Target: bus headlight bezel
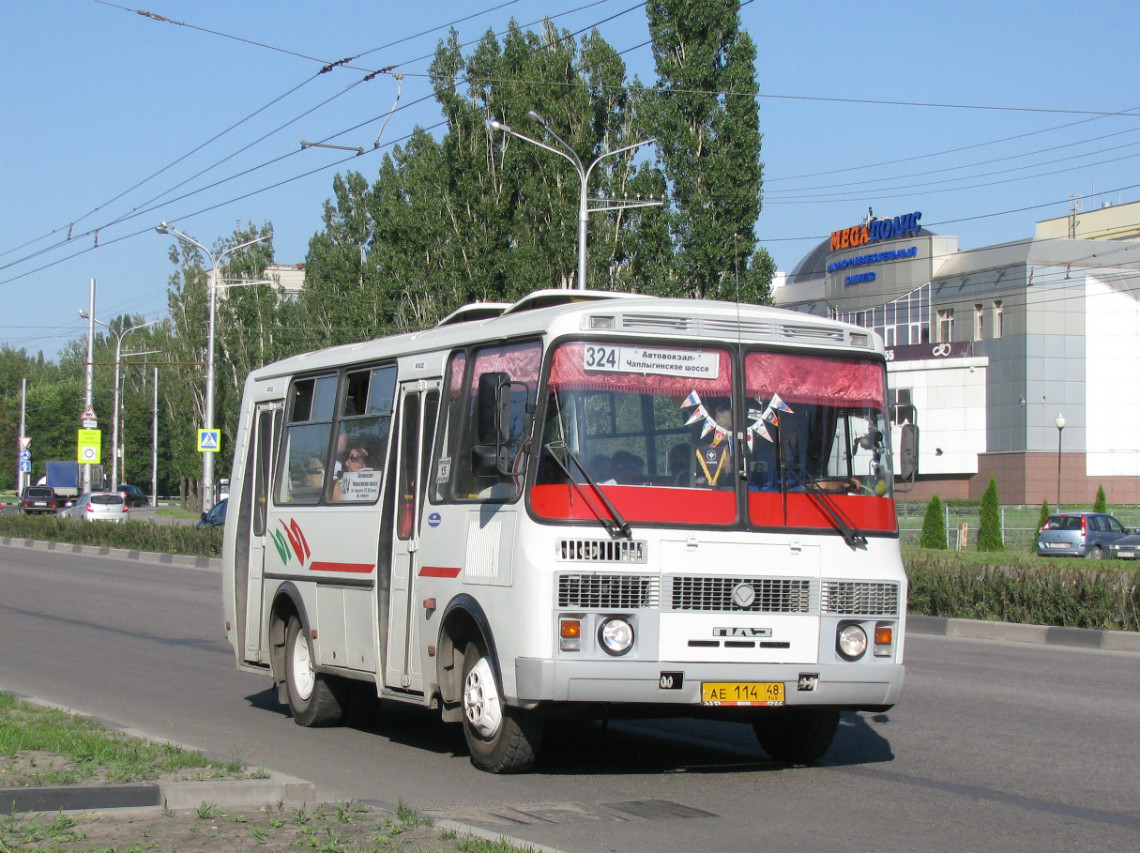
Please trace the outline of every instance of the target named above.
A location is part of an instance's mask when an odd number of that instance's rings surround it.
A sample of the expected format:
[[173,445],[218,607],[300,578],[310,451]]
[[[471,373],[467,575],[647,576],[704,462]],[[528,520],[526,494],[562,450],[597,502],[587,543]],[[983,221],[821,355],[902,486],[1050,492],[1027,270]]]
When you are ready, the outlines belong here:
[[610,656],[617,657],[627,654],[633,647],[635,642],[635,632],[632,621],[628,617],[622,616],[610,616],[603,618],[598,627],[597,636],[599,647]]
[[857,661],[865,655],[868,647],[868,637],[866,631],[859,622],[842,622],[837,628],[835,651],[846,661]]

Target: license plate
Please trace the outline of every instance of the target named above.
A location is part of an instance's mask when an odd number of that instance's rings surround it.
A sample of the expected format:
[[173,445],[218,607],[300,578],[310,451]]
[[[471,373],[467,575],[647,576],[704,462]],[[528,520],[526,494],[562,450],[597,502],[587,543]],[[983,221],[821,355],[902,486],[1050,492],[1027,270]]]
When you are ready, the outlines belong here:
[[1048,548],[1057,549],[1069,549],[1071,546],[1067,543],[1050,542],[1046,544]]
[[1130,549],[1120,549],[1117,551],[1117,555],[1119,558],[1130,559],[1134,559],[1137,555],[1137,551]]
[[703,682],[701,688],[702,704],[720,706],[781,706],[785,704],[785,686],[783,682]]

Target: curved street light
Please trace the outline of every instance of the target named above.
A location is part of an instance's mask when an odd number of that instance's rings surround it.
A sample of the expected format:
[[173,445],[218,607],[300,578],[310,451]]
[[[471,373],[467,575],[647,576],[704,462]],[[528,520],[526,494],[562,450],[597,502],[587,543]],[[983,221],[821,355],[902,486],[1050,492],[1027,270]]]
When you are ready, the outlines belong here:
[[[207,247],[164,221],[154,229],[161,234],[169,234],[202,250],[210,258],[211,266],[208,288],[209,292],[209,310],[206,384],[205,395],[204,430],[213,430],[215,415],[214,393],[215,379],[215,345],[216,307],[219,265],[226,255],[240,249],[270,239],[271,234],[264,235],[227,248],[215,256]],[[206,512],[213,507],[213,496],[214,452],[203,452],[202,512]]]
[[[588,181],[593,168],[603,159],[655,142],[653,137],[603,153],[585,165],[571,146],[553,131],[546,120],[534,110],[529,110],[526,115],[541,126],[546,133],[559,143],[560,147],[556,147],[522,133],[510,126],[495,119],[488,120],[487,127],[501,131],[531,143],[564,158],[574,166],[580,179],[578,251],[578,289],[586,290],[588,216],[590,212],[588,193]],[[624,201],[602,207],[593,208],[594,212],[621,208],[660,205],[663,201],[648,200],[644,201]]]
[[1058,457],[1057,480],[1057,512],[1061,513],[1061,499],[1062,471],[1061,467],[1062,461],[1062,433],[1066,424],[1066,420],[1063,413],[1059,413],[1054,421],[1058,431]]

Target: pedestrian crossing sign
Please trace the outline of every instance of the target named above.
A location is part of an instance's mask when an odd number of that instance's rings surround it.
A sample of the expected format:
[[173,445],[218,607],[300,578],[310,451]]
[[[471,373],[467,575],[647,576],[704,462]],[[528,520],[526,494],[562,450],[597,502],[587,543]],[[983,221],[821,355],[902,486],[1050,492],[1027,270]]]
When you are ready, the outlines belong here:
[[220,430],[214,429],[198,429],[198,452],[210,452],[215,453],[219,452],[220,444]]

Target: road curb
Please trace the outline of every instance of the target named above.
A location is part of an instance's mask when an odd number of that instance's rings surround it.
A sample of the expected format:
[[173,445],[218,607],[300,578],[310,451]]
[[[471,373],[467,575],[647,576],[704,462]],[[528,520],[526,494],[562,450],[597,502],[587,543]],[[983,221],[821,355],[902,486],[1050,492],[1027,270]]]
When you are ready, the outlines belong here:
[[208,803],[225,808],[231,808],[284,803],[297,806],[316,802],[316,789],[312,782],[278,773],[270,773],[264,778],[255,779],[132,783],[117,785],[86,785],[0,789],[0,809],[5,813],[80,811],[153,808],[190,809]]
[[1140,653],[1140,633],[1046,626],[916,615],[909,615],[907,619],[907,632],[922,635],[998,640],[1091,649]]
[[159,553],[125,549],[10,537],[0,537],[0,545],[39,551],[46,551],[97,557],[109,557],[175,567],[221,572],[221,560],[217,558]]

